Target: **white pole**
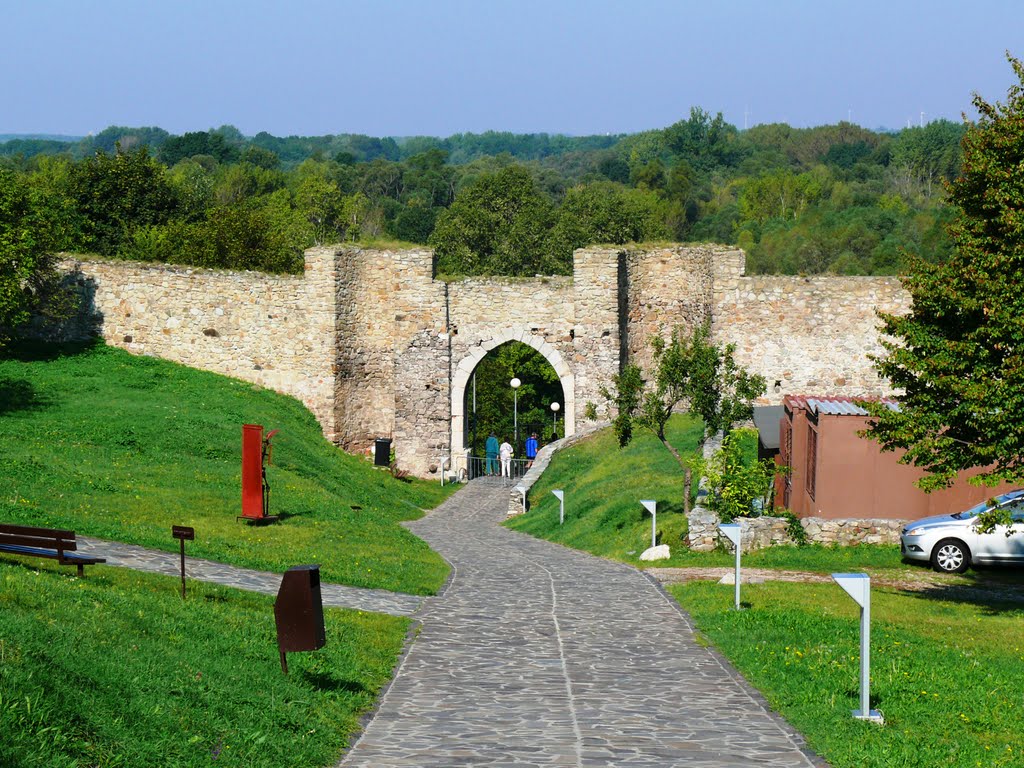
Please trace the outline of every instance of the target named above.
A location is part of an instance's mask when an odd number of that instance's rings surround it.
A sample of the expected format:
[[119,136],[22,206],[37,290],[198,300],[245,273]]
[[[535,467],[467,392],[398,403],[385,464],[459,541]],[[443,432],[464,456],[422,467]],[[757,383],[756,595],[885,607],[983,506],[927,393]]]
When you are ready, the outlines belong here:
[[735,560],[735,586],[734,591],[735,609],[740,610],[741,559],[741,548],[742,528],[740,524],[734,523],[729,524],[723,524],[719,526],[719,530],[726,535],[729,540],[734,544],[736,557]]
[[869,692],[870,676],[870,577],[865,573],[833,573],[832,577],[855,601],[860,607],[860,636],[861,665],[860,674],[860,709],[853,711],[853,716],[858,719],[879,723],[884,722],[880,711],[870,709],[870,696]]
[[656,546],[656,501],[652,500],[642,500],[640,504],[652,514],[652,531],[651,546],[652,548]]

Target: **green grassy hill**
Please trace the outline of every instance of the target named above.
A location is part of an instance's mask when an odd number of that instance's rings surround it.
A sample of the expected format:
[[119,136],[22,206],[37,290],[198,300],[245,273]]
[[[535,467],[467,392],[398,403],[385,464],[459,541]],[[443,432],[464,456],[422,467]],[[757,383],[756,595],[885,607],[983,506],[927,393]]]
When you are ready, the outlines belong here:
[[[328,444],[312,414],[296,400],[243,382],[98,345],[24,346],[0,363],[0,518],[1,522],[69,528],[77,533],[176,551],[170,532],[171,525],[195,526],[197,540],[188,547],[190,555],[254,568],[281,571],[295,564],[319,563],[323,581],[423,594],[435,593],[449,572],[442,559],[397,523],[420,516],[450,492],[436,483],[400,480]],[[247,422],[278,430],[268,477],[272,490],[272,511],[285,516],[278,524],[255,527],[239,522],[241,427]]]

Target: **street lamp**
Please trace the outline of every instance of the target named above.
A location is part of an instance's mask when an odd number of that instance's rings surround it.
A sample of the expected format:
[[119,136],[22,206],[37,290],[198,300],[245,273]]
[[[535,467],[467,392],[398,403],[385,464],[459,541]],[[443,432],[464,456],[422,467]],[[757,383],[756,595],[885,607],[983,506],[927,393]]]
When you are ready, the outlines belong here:
[[522,383],[520,379],[515,377],[511,379],[510,384],[513,390],[514,396],[514,444],[516,448],[518,452],[518,430],[517,407],[517,391]]
[[553,413],[553,431],[552,433],[553,439],[557,439],[557,415],[561,405],[557,402],[552,402],[550,406]]

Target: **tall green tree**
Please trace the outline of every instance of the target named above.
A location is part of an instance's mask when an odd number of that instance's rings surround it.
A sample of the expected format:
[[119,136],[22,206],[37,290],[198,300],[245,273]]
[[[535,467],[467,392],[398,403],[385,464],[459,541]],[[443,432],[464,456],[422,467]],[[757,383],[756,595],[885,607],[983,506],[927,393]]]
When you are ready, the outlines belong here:
[[554,210],[552,202],[539,188],[531,172],[522,166],[510,166],[494,173],[483,174],[470,186],[459,192],[452,206],[439,216],[430,241],[437,251],[439,270],[451,274],[484,274],[523,275],[568,273],[571,269],[571,254],[552,255],[547,244],[548,231],[553,222]]
[[1018,59],[1006,54],[1019,82],[1010,88],[1006,102],[991,104],[975,94],[973,102],[981,117],[967,128],[963,141],[963,163],[960,176],[949,186],[949,198],[958,213],[949,233],[956,247],[946,263],[935,265],[918,260],[903,282],[913,301],[907,315],[882,314],[885,353],[876,360],[876,366],[898,391],[899,411],[872,405],[873,423],[866,432],[887,450],[904,450],[902,462],[920,467],[928,473],[919,484],[927,490],[948,486],[962,469],[981,468],[977,480],[986,484],[1024,479],[1024,292],[1020,291],[1024,281],[1024,67]]
[[164,166],[149,156],[146,146],[124,152],[119,148],[112,156],[101,151],[72,167],[68,176],[69,194],[86,220],[83,248],[107,256],[115,255],[122,244],[130,239],[133,230],[139,227],[166,223],[177,210],[178,201]]
[[736,363],[734,345],[718,346],[711,341],[709,324],[704,323],[689,334],[677,327],[667,342],[660,336],[652,337],[653,369],[646,377],[636,364],[629,364],[613,380],[614,389],[602,392],[616,410],[614,427],[620,446],[624,447],[632,441],[635,428],[650,429],[677,461],[684,473],[684,510],[690,512],[691,465],[666,438],[665,427],[673,412],[687,412],[702,419],[704,429],[702,441],[722,430],[727,434],[735,423],[751,417],[753,400],[764,392],[766,383],[762,376],[751,374]]
[[0,169],[0,352],[11,338],[35,314],[49,315],[55,318],[65,317],[72,309],[71,295],[61,289],[60,278],[51,250],[55,243],[54,237],[64,227],[65,211],[26,184],[24,180],[9,170]]

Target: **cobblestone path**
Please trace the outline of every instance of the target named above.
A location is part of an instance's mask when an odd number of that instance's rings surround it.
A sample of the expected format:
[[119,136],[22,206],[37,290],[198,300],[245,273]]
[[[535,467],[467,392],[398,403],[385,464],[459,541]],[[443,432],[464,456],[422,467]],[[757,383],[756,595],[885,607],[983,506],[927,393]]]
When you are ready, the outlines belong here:
[[[425,601],[423,597],[380,590],[366,589],[321,582],[321,598],[325,606],[409,616],[415,613]],[[76,538],[81,546],[81,552],[106,558],[108,565],[180,577],[180,554],[149,549],[137,546],[80,536]],[[194,579],[276,596],[282,580],[281,573],[262,572],[189,557],[186,552],[186,578]]]
[[349,767],[432,766],[640,766],[710,768],[824,766],[802,749],[802,741],[719,656],[695,643],[689,620],[653,580],[632,569],[498,527],[507,507],[507,491],[471,484],[426,517],[408,526],[453,564],[453,576],[443,596],[428,599],[418,616],[423,623],[380,707],[339,765]]

